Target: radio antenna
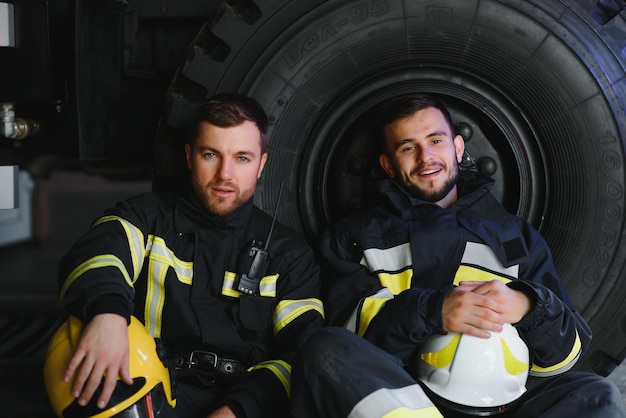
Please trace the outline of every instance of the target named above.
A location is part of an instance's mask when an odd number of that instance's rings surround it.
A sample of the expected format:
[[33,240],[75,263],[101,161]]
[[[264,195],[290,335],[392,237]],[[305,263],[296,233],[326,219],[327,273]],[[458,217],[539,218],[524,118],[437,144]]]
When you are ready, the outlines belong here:
[[268,235],[266,241],[264,250],[267,251],[275,223],[279,206],[284,184],[284,181],[281,181],[281,182],[275,208],[272,219],[272,221]]

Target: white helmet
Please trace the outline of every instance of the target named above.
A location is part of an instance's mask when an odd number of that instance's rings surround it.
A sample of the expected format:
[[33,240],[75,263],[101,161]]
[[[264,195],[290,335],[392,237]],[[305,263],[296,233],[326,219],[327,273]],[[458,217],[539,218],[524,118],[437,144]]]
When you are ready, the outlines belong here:
[[506,323],[501,333],[492,333],[490,338],[484,339],[465,334],[450,333],[431,337],[418,351],[417,362],[417,374],[420,381],[436,395],[444,400],[449,407],[466,413],[482,415],[503,410],[503,407],[519,398],[526,390],[525,386],[530,364],[528,348],[512,325]]

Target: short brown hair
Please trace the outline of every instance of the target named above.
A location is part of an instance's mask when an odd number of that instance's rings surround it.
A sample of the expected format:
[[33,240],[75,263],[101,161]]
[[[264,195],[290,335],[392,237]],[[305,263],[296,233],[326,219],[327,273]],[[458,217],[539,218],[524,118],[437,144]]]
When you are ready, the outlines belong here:
[[198,134],[201,122],[206,122],[219,127],[232,127],[240,124],[247,120],[255,123],[260,132],[261,142],[261,152],[264,153],[266,146],[266,137],[268,125],[268,119],[266,114],[261,105],[253,98],[236,93],[221,93],[210,98],[198,106],[193,115],[193,126],[188,139],[189,142],[192,146]]
[[386,144],[385,127],[397,120],[411,116],[421,110],[428,108],[435,108],[441,111],[445,119],[449,126],[451,134],[454,135],[455,131],[452,119],[450,113],[443,103],[436,98],[432,96],[424,94],[406,94],[389,99],[382,103],[378,109],[375,127],[375,132],[377,140],[381,148],[381,153],[388,154]]

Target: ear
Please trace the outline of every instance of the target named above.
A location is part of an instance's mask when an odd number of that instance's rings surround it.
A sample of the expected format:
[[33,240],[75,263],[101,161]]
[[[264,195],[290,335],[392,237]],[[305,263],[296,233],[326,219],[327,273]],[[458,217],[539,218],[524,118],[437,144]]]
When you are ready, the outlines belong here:
[[187,143],[186,145],[185,143],[185,153],[187,165],[187,166],[190,171],[192,166],[191,161],[191,157],[192,150],[191,145]]
[[395,171],[393,165],[389,156],[385,154],[381,154],[379,157],[379,164],[390,178],[395,178]]
[[462,135],[458,135],[454,137],[454,139],[455,151],[458,163],[461,163],[462,161],[463,154],[465,149],[465,144]]
[[263,153],[261,157],[260,163],[258,171],[257,178],[258,179],[260,178],[266,162],[268,157],[268,155],[267,153]]

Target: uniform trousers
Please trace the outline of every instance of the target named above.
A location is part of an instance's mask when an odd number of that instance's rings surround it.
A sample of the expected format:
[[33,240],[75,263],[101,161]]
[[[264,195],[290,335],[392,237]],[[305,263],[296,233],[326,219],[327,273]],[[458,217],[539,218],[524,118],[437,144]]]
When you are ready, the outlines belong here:
[[[313,335],[301,349],[293,365],[292,376],[291,411],[295,418],[375,418],[382,416],[405,417],[442,416],[449,418],[477,416],[453,411],[433,397],[429,398],[440,412],[422,412],[408,408],[401,408],[387,415],[377,411],[385,408],[370,408],[357,410],[355,406],[369,395],[382,389],[392,389],[408,388],[419,391],[423,389],[405,369],[400,359],[388,353],[351,332],[342,328],[328,327]],[[530,418],[534,417],[551,418],[622,418],[626,416],[623,399],[618,389],[610,380],[592,373],[570,371],[556,376],[543,378],[529,378],[526,393],[504,412],[492,416],[499,418]],[[428,395],[423,390],[421,396]]]

